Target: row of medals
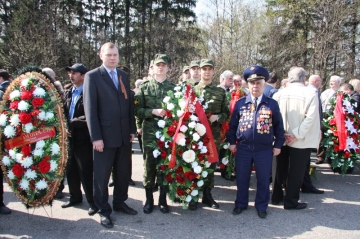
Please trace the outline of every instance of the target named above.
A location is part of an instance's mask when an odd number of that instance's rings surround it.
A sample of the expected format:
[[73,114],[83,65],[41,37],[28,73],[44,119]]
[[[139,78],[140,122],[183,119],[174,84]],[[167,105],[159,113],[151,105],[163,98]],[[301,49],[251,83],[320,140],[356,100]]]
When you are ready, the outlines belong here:
[[[259,118],[257,120],[257,132],[260,134],[265,134],[263,133],[269,134],[270,132],[270,127],[272,126],[271,111],[266,109],[264,105],[259,112],[260,114]],[[254,104],[251,105],[251,110],[243,110],[242,115],[239,120],[239,125],[238,127],[240,132],[243,132],[252,127],[253,126],[251,126],[255,110]]]

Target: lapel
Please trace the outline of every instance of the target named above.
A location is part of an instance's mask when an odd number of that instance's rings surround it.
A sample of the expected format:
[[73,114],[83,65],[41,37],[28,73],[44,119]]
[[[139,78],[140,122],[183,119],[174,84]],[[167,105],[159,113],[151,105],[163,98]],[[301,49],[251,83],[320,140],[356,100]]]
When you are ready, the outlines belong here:
[[[108,84],[117,92],[118,92],[118,91],[115,86],[111,78],[110,77],[110,76],[104,67],[105,66],[102,66],[98,69],[100,70],[100,74],[101,74],[104,81]],[[117,69],[117,73],[119,77],[119,72]]]

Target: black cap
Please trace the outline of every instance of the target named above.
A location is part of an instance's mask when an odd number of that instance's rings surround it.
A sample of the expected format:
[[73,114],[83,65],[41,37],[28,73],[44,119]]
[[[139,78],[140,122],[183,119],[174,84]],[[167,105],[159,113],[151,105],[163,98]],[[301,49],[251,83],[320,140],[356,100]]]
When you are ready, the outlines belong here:
[[2,77],[5,81],[9,79],[10,77],[9,73],[5,70],[4,69],[0,69],[0,77]]
[[74,64],[74,65],[70,67],[71,66],[65,67],[66,72],[67,71],[79,72],[81,72],[79,73],[84,74],[88,71],[85,65],[78,63]]

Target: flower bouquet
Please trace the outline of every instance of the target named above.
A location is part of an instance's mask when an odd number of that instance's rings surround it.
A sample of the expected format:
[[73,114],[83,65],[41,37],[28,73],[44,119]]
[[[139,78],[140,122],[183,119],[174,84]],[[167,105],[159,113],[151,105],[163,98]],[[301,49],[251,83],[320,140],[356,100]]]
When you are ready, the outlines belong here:
[[0,116],[0,128],[2,136],[1,145],[1,158],[0,163],[6,180],[18,198],[28,207],[32,206],[35,207],[49,204],[52,200],[58,189],[60,183],[63,178],[67,156],[66,125],[61,100],[53,84],[47,79],[45,75],[33,71],[21,75],[12,82],[7,89],[3,97],[2,108]]
[[354,111],[353,104],[350,97],[338,91],[336,98],[330,98],[331,112],[335,113],[323,119],[323,125],[327,130],[324,134],[325,136],[322,140],[322,144],[326,149],[326,157],[331,165],[334,172],[337,172],[342,174],[351,173],[354,168],[359,157],[360,150],[359,147],[359,127],[360,121],[358,113]]
[[[174,91],[169,91],[163,101],[163,107],[166,111],[166,117],[158,121],[158,129],[155,134],[157,140],[152,146],[154,149],[153,153],[155,158],[157,158],[157,167],[161,177],[165,177],[163,181],[164,185],[169,187],[169,196],[172,201],[182,203],[185,210],[188,206],[188,203],[192,200],[197,202],[202,194],[202,187],[207,179],[208,174],[214,170],[210,168],[209,156],[213,153],[212,148],[216,150],[211,143],[211,132],[206,118],[202,108],[196,107],[197,99],[194,95],[190,86],[182,84],[175,87]],[[199,110],[202,110],[202,121],[198,116]]]

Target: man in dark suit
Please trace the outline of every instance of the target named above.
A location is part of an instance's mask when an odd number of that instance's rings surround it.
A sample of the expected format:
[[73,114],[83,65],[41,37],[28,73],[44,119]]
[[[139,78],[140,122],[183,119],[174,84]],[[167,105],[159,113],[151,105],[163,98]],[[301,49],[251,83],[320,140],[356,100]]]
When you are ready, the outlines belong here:
[[128,76],[124,71],[116,68],[119,60],[118,48],[112,43],[108,42],[102,46],[99,55],[103,63],[101,66],[87,73],[85,77],[84,86],[84,100],[85,114],[93,146],[94,160],[94,201],[99,210],[101,225],[108,228],[114,227],[110,216],[112,209],[108,201],[108,184],[112,168],[113,168],[114,191],[113,198],[113,209],[128,214],[134,215],[138,213],[126,205],[125,201],[128,197],[129,175],[129,162],[130,144],[133,140],[136,132],[133,105],[131,98],[130,88]]
[[94,215],[98,210],[94,202],[93,195],[93,156],[92,145],[86,121],[83,102],[83,84],[86,71],[87,73],[87,68],[82,64],[74,64],[73,66],[64,68],[68,71],[68,74],[72,83],[72,86],[64,92],[64,109],[68,120],[69,132],[70,152],[68,161],[66,174],[70,193],[70,200],[61,206],[63,208],[67,208],[73,206],[82,202],[81,182],[83,186],[87,200],[90,206],[88,213],[90,215]]

